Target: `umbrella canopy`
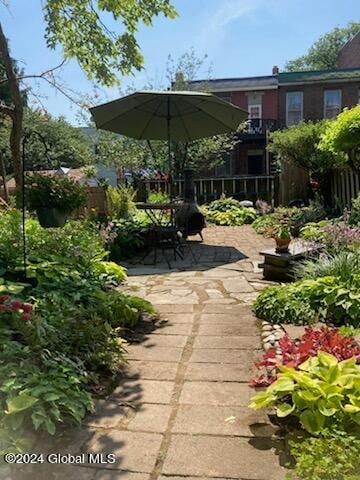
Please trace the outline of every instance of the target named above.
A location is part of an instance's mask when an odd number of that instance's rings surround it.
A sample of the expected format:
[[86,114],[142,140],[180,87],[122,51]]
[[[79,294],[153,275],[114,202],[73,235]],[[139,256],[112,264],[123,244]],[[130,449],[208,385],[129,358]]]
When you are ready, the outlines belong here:
[[199,92],[177,91],[145,91],[135,93],[113,101],[91,108],[90,111],[95,122],[97,128],[107,130],[141,140],[168,140],[186,142],[219,134],[235,132],[240,124],[247,119],[247,112],[211,94]]

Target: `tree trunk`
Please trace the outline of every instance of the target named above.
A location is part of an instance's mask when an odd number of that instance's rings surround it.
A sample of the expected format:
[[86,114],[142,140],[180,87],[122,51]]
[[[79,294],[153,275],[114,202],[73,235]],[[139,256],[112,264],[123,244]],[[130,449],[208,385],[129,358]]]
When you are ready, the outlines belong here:
[[0,154],[0,175],[2,179],[3,183],[4,196],[4,200],[5,200],[8,205],[9,203],[9,194],[6,181],[6,171],[4,159],[1,153]]
[[12,125],[10,137],[10,147],[14,171],[15,181],[18,187],[20,187],[22,183],[22,170],[21,147],[22,128],[23,120],[23,104],[18,82],[14,71],[13,64],[9,52],[8,42],[4,34],[1,23],[0,24],[0,55],[5,68],[6,74],[13,105],[13,109],[11,115]]

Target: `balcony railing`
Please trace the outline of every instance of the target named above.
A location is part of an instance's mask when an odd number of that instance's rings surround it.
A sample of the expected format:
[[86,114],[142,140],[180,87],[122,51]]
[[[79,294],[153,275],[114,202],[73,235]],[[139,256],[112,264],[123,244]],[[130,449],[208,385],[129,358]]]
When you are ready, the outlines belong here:
[[246,123],[246,127],[241,133],[241,135],[265,135],[267,131],[275,131],[278,127],[277,120],[271,119],[258,118],[256,119],[248,119]]

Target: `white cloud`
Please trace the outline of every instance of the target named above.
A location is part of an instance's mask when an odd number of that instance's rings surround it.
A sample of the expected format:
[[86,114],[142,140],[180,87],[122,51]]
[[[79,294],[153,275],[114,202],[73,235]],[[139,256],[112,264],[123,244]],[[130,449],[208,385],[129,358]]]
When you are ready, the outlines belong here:
[[221,0],[219,3],[220,6],[216,9],[216,11],[209,14],[207,20],[207,28],[213,32],[217,31],[218,32],[222,30],[229,24],[254,11],[259,7],[259,3],[255,0]]
[[226,29],[230,24],[243,18],[256,11],[260,7],[264,0],[216,0],[217,8],[210,11],[202,20],[197,37],[193,43],[206,51],[207,51],[219,48],[226,34]]

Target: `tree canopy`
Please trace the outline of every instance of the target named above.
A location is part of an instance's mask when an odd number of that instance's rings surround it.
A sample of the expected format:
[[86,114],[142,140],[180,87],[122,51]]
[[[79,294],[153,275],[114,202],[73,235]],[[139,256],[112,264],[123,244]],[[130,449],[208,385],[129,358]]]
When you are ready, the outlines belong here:
[[351,168],[357,171],[360,171],[360,104],[350,109],[348,108],[344,109],[338,116],[336,120],[328,123],[321,137],[319,147],[322,152],[331,152],[335,157],[345,158],[345,160]]
[[285,71],[321,70],[336,69],[338,52],[345,44],[349,40],[357,33],[360,31],[360,22],[351,22],[344,27],[337,27],[320,37],[310,48],[306,54],[295,59],[287,62],[285,66]]
[[[42,4],[45,23],[45,39],[50,50],[61,46],[64,59],[72,58],[77,60],[80,66],[89,79],[93,79],[106,86],[114,85],[118,79],[118,74],[127,75],[134,70],[141,70],[143,63],[143,59],[136,37],[139,23],[151,26],[153,17],[162,14],[166,17],[173,18],[177,15],[169,0],[44,0]],[[10,146],[13,167],[17,184],[21,186],[21,143],[23,120],[23,102],[20,90],[20,79],[15,70],[10,54],[8,39],[0,22],[0,58],[10,95],[7,103],[0,103],[0,113],[6,115],[11,119]],[[46,80],[55,87],[54,81],[46,77],[45,73],[35,76]],[[109,18],[115,21],[117,32],[107,25]],[[32,76],[26,75],[27,79]]]
[[[46,25],[46,32],[45,37],[49,48],[54,49],[60,45],[63,49],[64,58],[75,58],[90,80],[94,79],[105,85],[110,86],[117,82],[117,74],[128,75],[133,69],[140,70],[143,64],[143,57],[136,39],[139,22],[151,27],[153,17],[161,14],[170,18],[175,18],[177,14],[169,0],[99,0],[95,1],[83,0],[46,0],[44,10]],[[106,15],[110,15],[118,24],[121,32],[115,32],[106,25]]]
[[270,134],[269,141],[268,150],[273,153],[278,161],[283,160],[315,173],[322,175],[334,166],[334,161],[333,157],[328,150],[319,150],[319,144],[329,122],[325,120],[320,122],[302,122],[295,126],[282,130],[275,131]]
[[[42,135],[47,148],[47,152],[43,143],[37,135],[30,135],[26,145],[26,169],[56,169],[60,166],[75,168],[95,162],[94,161],[94,152],[81,131],[71,125],[62,117],[56,118],[42,111],[25,108],[24,115],[24,133],[38,132]],[[5,122],[1,130],[0,139],[0,147],[3,156],[6,161],[6,165],[7,173],[13,173],[13,167],[10,161],[11,156],[8,141],[10,126],[9,122]]]

